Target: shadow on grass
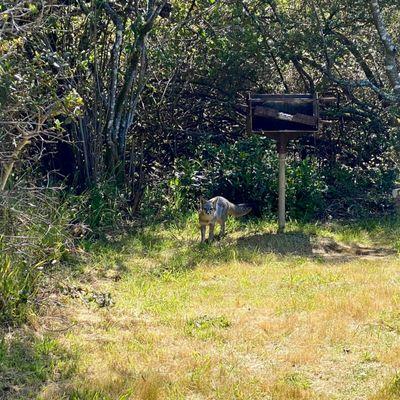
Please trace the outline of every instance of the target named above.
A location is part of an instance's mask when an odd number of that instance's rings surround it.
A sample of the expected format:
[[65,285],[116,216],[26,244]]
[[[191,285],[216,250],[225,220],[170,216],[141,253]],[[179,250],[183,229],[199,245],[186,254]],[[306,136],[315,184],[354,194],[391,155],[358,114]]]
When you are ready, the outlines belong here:
[[204,263],[213,265],[217,265],[221,263],[236,262],[262,263],[267,254],[273,254],[281,256],[292,256],[313,257],[313,249],[310,235],[298,232],[284,234],[274,234],[270,233],[256,234],[240,238],[236,240],[228,237],[217,240],[210,244],[184,240],[176,243],[166,251],[147,251],[142,248],[147,258],[153,259],[153,267],[147,271],[153,275],[158,276],[168,273],[179,273],[192,270]]
[[18,332],[14,332],[12,337],[8,337],[4,331],[0,331],[0,399],[5,400],[29,399],[38,398],[43,388],[47,383],[67,377],[73,372],[75,360],[76,359],[59,346],[58,342],[48,337],[42,338],[35,337],[32,333]]
[[[318,261],[322,263],[339,264],[349,262],[359,258],[376,260],[396,255],[397,251],[389,248],[361,246],[357,244],[347,245],[341,244],[330,238],[307,234],[301,231],[294,231],[283,234],[267,233],[258,233],[236,239],[226,237],[209,244],[202,244],[195,241],[186,240],[176,241],[166,252],[162,250],[162,246],[153,247],[150,251],[142,247],[143,255],[153,260],[155,266],[147,272],[157,276],[167,273],[178,273],[192,270],[203,263],[210,265],[237,261],[262,264],[267,255],[276,255],[282,257],[304,257]],[[147,236],[146,243],[153,243]]]
[[284,234],[262,233],[244,237],[237,239],[237,245],[238,249],[243,249],[252,250],[265,253],[274,253],[280,255],[288,255],[309,256],[313,256],[313,249],[310,235],[305,234],[302,232],[292,232]]
[[[266,255],[275,255],[281,257],[305,257],[324,263],[344,263],[361,257],[375,259],[391,256],[397,253],[395,249],[387,247],[370,247],[358,245],[355,241],[361,236],[355,228],[348,233],[351,244],[347,245],[332,238],[318,234],[315,227],[298,228],[283,234],[272,233],[269,228],[254,226],[252,234],[247,231],[241,238],[242,229],[231,232],[225,237],[210,244],[200,244],[198,235],[194,236],[194,230],[190,231],[185,230],[187,222],[181,226],[175,226],[169,230],[158,226],[149,226],[141,231],[136,232],[134,236],[128,235],[117,243],[109,243],[101,248],[98,253],[110,251],[115,259],[113,263],[106,261],[103,265],[112,266],[123,265],[127,255],[136,260],[136,272],[158,276],[167,273],[178,273],[192,270],[203,264],[216,265],[220,263],[240,261],[259,264],[263,263]],[[127,269],[121,269],[121,273],[128,272]]]

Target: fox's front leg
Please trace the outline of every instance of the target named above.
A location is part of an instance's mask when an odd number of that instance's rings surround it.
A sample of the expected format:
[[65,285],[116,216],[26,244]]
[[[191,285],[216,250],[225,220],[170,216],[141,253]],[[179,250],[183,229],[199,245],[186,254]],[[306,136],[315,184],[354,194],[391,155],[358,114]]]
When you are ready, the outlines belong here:
[[200,225],[201,233],[201,243],[204,243],[206,238],[205,239],[206,233],[206,226],[204,225]]
[[209,227],[209,242],[213,241],[214,239],[214,230],[215,224],[210,224]]

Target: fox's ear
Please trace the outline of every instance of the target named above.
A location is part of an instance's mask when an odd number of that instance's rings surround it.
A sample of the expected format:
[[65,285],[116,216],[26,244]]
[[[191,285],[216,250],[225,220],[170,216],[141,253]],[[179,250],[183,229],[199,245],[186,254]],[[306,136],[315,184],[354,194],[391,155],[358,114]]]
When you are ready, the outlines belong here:
[[199,199],[199,205],[201,209],[203,205],[205,201],[205,200],[203,196],[200,196]]

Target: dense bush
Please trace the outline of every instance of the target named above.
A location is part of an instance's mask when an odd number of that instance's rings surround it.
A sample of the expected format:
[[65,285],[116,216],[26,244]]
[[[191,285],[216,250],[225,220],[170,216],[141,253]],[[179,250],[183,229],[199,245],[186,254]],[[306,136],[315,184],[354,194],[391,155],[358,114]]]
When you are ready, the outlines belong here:
[[[183,157],[177,159],[169,176],[156,182],[154,186],[149,188],[144,202],[143,211],[148,214],[154,213],[160,215],[180,214],[196,208],[199,196],[212,197],[220,194],[235,202],[250,202],[255,210],[255,215],[271,216],[277,209],[278,187],[278,162],[274,142],[256,135],[233,143],[199,145],[190,159]],[[334,164],[320,163],[315,155],[302,158],[294,150],[302,145],[296,144],[288,151],[286,172],[287,184],[287,213],[290,218],[303,221],[318,218],[359,217],[386,211],[392,207],[390,193],[397,171],[388,167],[376,168],[368,165],[364,168],[342,164]]]
[[326,215],[337,218],[360,218],[394,211],[391,193],[397,174],[395,169],[386,168],[383,164],[381,168],[368,167],[364,169],[358,168],[351,168],[345,165],[337,165],[331,169],[327,169],[327,191],[326,195],[327,203]]

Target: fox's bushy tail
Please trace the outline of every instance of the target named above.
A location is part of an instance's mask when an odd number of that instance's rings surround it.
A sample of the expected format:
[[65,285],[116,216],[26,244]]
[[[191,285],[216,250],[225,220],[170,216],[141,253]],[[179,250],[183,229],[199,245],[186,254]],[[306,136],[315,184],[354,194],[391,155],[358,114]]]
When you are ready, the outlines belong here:
[[245,215],[251,212],[252,211],[252,207],[247,204],[243,203],[245,204],[233,204],[231,215],[235,217],[240,217]]

